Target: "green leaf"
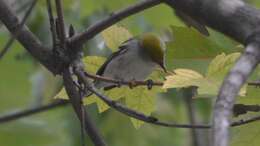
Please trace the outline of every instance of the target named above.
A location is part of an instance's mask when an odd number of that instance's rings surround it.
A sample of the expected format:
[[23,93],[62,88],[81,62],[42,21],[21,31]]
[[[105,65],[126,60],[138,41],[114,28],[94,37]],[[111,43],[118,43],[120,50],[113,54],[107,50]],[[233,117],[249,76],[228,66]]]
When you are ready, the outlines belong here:
[[96,74],[97,71],[104,62],[105,62],[106,58],[98,56],[85,56],[87,57],[83,58],[83,61],[85,65],[85,69],[88,73],[95,74]]
[[125,28],[117,25],[114,25],[104,30],[101,34],[105,42],[105,43],[113,52],[117,50],[120,45],[127,40],[133,37],[131,33]]
[[[83,63],[84,61],[85,68],[88,73],[95,74],[101,65],[105,62],[105,58],[104,57],[96,56],[85,56],[87,57],[83,58]],[[64,88],[62,88],[54,97],[54,99],[68,99],[68,97]],[[90,100],[85,102],[90,104],[94,102],[92,98],[87,98],[87,100]]]
[[214,58],[211,62],[208,68],[208,70],[206,74],[207,77],[217,79],[223,79],[224,75],[225,77],[229,71],[234,64],[234,63],[238,58],[241,54],[239,53],[234,53],[227,55],[224,53],[222,53]]
[[[222,54],[215,57],[210,64],[208,68],[208,70],[206,76],[201,75],[201,74],[195,71],[187,69],[178,69],[174,70],[174,74],[171,75],[166,77],[166,80],[163,87],[164,89],[173,88],[181,88],[185,87],[194,86],[198,87],[198,97],[211,96],[216,96],[218,92],[220,86],[224,78],[233,65],[236,60],[240,55],[240,53],[233,53],[229,55],[225,55],[223,52]],[[240,91],[239,95],[241,96],[245,96],[246,90],[246,86],[244,86]]]
[[[115,88],[111,90],[106,91],[102,91],[102,94],[106,96],[115,101],[116,101],[122,98],[125,98],[126,104],[128,107],[136,110],[145,114],[149,115],[154,111],[155,103],[155,98],[158,92],[165,92],[165,90],[160,87],[153,87],[152,90],[148,90],[147,87],[136,87],[132,89],[126,86],[124,86],[120,88]],[[88,56],[83,59],[83,60],[84,61],[86,70],[91,73],[95,73],[103,62],[104,62],[105,58],[96,56]],[[92,95],[83,99],[84,104],[87,105],[94,103],[96,103],[99,111],[100,113],[105,111],[109,109],[109,106],[105,103],[99,98],[92,94]],[[156,70],[147,78],[155,81],[162,80],[164,75],[163,74],[161,70]],[[64,88],[60,89],[62,90],[53,98],[64,99],[68,99],[68,97]],[[140,121],[135,119],[130,118],[133,123],[135,128],[138,128],[144,123]]]
[[[166,92],[160,87],[154,87],[150,90],[147,89],[147,87],[136,87],[132,89],[126,86],[124,86],[120,88],[115,88],[111,90],[102,93],[111,99],[115,101],[124,98],[126,102],[126,106],[132,109],[134,109],[145,114],[149,115],[154,111],[155,103],[155,98],[157,94],[161,92]],[[88,104],[96,102],[100,113],[103,112],[110,108],[104,102],[94,95],[91,96],[87,98],[85,98],[84,103]],[[161,80],[163,75],[161,71],[155,70],[148,78],[153,80],[156,81]],[[132,118],[131,119],[132,123],[133,122],[135,128],[138,128],[144,123],[140,121]]]
[[173,60],[187,59],[191,59],[204,60],[213,58],[217,55],[223,52],[228,53],[237,52],[237,49],[224,49],[211,39],[205,36],[193,29],[185,27],[181,27],[173,26],[171,27],[174,38],[174,41],[167,43],[166,58],[166,64],[167,68],[173,69],[175,65],[175,61]]
[[204,95],[202,96],[209,95],[214,95],[217,93],[218,87],[214,82],[212,82],[199,73],[195,71],[187,69],[176,69],[175,71],[174,69],[174,74],[171,75],[166,77],[166,81],[164,83],[163,87],[164,89],[173,88],[182,88],[191,86],[195,86],[198,87],[198,92],[199,96]]

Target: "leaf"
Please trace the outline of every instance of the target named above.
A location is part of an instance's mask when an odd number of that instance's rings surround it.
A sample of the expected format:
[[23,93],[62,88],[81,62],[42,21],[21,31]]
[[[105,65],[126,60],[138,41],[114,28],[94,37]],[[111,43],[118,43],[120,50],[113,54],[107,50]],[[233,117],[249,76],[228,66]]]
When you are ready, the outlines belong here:
[[[99,98],[94,95],[92,95],[86,98],[84,98],[84,104],[89,104],[96,103],[99,111],[101,113],[109,109],[109,106],[105,103]],[[108,97],[113,100],[118,100],[123,97],[124,93],[125,95],[127,91],[128,90],[130,89],[120,88],[114,88],[116,89],[109,90],[105,92],[103,90],[102,94]]]
[[199,84],[195,82],[198,81],[204,78],[201,74],[192,70],[186,69],[176,69],[175,71],[174,69],[174,74],[170,76],[167,76],[163,86],[164,89],[173,88],[180,88],[190,86],[195,86]]
[[131,33],[125,28],[117,25],[114,25],[104,30],[101,34],[105,42],[105,43],[113,52],[117,50],[120,45],[127,40],[133,37]]
[[[102,94],[108,97],[112,100],[116,101],[122,98],[125,98],[126,104],[128,107],[136,110],[145,114],[149,115],[154,111],[155,103],[155,98],[158,92],[165,92],[165,90],[160,87],[153,87],[152,90],[148,90],[147,87],[136,87],[133,89],[128,88],[130,87],[124,86],[120,88],[115,88],[111,90],[106,91],[102,91]],[[92,73],[96,72],[102,63],[104,62],[105,58],[96,56],[88,56],[83,59],[84,64],[85,62],[85,67],[88,72]],[[84,104],[87,105],[94,103],[96,103],[99,111],[100,113],[105,111],[109,109],[109,106],[105,103],[99,98],[92,94],[92,95],[83,99]],[[163,75],[162,71],[158,70],[155,70],[148,78],[153,80],[156,81],[163,79]],[[53,98],[65,99],[69,99],[64,88],[60,89],[62,90]],[[133,123],[135,128],[138,128],[144,123],[140,121],[135,119],[130,119]]]
[[[105,62],[105,58],[104,57],[96,56],[87,56],[83,58],[84,66],[85,64],[85,69],[88,73],[95,74],[101,65]],[[54,99],[69,99],[64,88],[62,88],[58,93],[58,94],[54,96]],[[86,98],[90,101],[86,102],[90,104],[92,103],[95,101],[91,101],[92,98],[88,99],[89,98]]]
[[[173,88],[181,88],[185,87],[194,86],[198,87],[198,97],[211,96],[216,96],[220,87],[221,84],[224,78],[227,74],[230,69],[233,65],[236,60],[240,55],[240,53],[233,53],[229,55],[225,55],[223,52],[221,55],[219,55],[213,59],[208,68],[208,70],[206,76],[204,76],[197,72],[192,70],[186,69],[178,69],[174,70],[174,74],[167,76],[163,86],[164,89]],[[239,95],[241,96],[245,96],[246,90],[246,86],[244,86],[240,91]]]
[[223,79],[224,75],[225,77],[229,71],[234,64],[234,63],[238,58],[241,54],[239,53],[233,53],[229,55],[227,55],[224,53],[222,53],[214,58],[211,62],[208,68],[208,70],[206,74],[207,77],[219,79]]
[[[158,87],[154,86],[151,90],[149,90],[144,86],[140,87],[136,87],[132,89],[126,86],[122,86],[121,88],[115,88],[111,90],[102,93],[111,99],[116,101],[122,98],[124,98],[126,102],[126,106],[130,108],[134,109],[145,114],[149,115],[154,111],[155,103],[155,98],[157,94],[161,92],[165,92],[165,90],[160,87]],[[110,108],[104,102],[94,95],[93,96],[86,98],[85,97],[84,103],[88,104],[96,102],[100,113],[103,112]],[[161,79],[162,79],[162,73],[156,69],[148,78],[157,81]],[[132,118],[131,119],[132,123],[133,122],[135,128],[138,128],[144,123],[140,121]]]
[[55,99],[59,99],[68,100],[69,99],[67,94],[65,88],[63,88],[58,92],[59,93],[55,95],[54,98]]
[[187,69],[177,69],[173,71],[175,74],[166,77],[166,81],[164,83],[163,87],[164,89],[173,88],[182,88],[187,87],[194,86],[198,87],[198,92],[199,96],[204,95],[202,96],[209,95],[214,95],[217,93],[218,87],[217,85],[216,85],[199,73],[195,71]]
[[104,62],[105,62],[106,58],[98,56],[87,56],[83,58],[83,60],[85,67],[84,67],[87,72],[92,74],[96,74],[97,71]]
[[[155,107],[155,98],[156,92],[155,94],[151,93],[154,91],[150,91],[145,87],[139,87],[134,89],[130,92],[129,92],[125,100],[125,102],[128,107],[137,111],[139,111],[147,115],[149,115],[154,111]],[[131,122],[132,121],[135,128],[140,128],[140,127],[143,123],[143,121],[140,121],[133,118],[131,118]]]
[[217,55],[223,52],[228,53],[236,52],[238,51],[236,48],[232,49],[228,49],[220,47],[217,43],[213,41],[209,38],[196,31],[196,30],[185,27],[183,27],[171,26],[172,32],[174,37],[174,41],[167,43],[166,56],[166,64],[167,68],[173,69],[175,65],[175,61],[173,60],[188,59],[195,59],[199,60],[203,59],[204,60],[213,58]]

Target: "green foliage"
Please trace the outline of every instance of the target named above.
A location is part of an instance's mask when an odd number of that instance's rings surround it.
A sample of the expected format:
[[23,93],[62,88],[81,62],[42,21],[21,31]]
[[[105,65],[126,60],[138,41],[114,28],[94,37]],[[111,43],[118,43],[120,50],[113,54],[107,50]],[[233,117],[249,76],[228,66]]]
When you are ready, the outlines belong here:
[[[194,86],[198,87],[198,95],[199,97],[204,96],[208,97],[209,96],[216,96],[218,92],[220,86],[224,78],[233,65],[236,60],[240,55],[240,53],[234,53],[229,55],[225,55],[223,52],[221,55],[219,55],[213,59],[208,67],[208,70],[205,76],[205,77],[202,75],[192,70],[184,69],[177,69],[173,71],[173,74],[167,77],[165,82],[163,88],[167,89],[170,88],[181,88],[185,87]],[[242,96],[244,96],[246,91],[245,87],[241,89],[240,94]]]
[[[198,86],[198,97],[204,97],[215,96],[224,77],[240,53],[233,53],[243,51],[243,46],[219,33],[209,29],[211,37],[205,37],[193,29],[186,28],[174,15],[171,8],[166,5],[159,5],[130,17],[111,27],[89,42],[85,46],[91,54],[87,54],[83,61],[88,72],[94,74],[107,58],[94,55],[99,51],[103,54],[115,51],[121,43],[131,37],[148,31],[160,33],[170,29],[174,40],[167,44],[166,57],[167,69],[175,71],[175,75],[168,74],[165,85],[170,86],[167,92],[159,86],[149,90],[145,87],[138,87],[131,89],[126,86],[107,91],[100,91],[105,95],[131,108],[149,115],[153,114],[163,121],[172,121],[180,123],[188,123],[188,118],[186,106],[181,88],[192,85]],[[0,82],[0,108],[1,114],[33,106],[38,96],[43,98],[41,104],[50,100],[57,88],[60,88],[59,79],[54,77],[27,54],[19,44],[15,43],[7,54],[0,62],[1,71]],[[163,128],[146,124],[142,126],[142,121],[131,119],[132,123],[128,122],[130,118],[112,110],[106,112],[109,108],[105,103],[95,96],[84,98],[84,103],[88,105],[88,111],[94,119],[109,145],[118,146],[126,146],[139,145],[143,146],[174,145],[182,146],[190,144],[189,130]],[[74,113],[70,108],[66,109],[62,108],[29,117],[16,121],[0,125],[0,145],[17,146],[17,142],[21,146],[36,145],[43,146],[61,146],[80,145],[80,126]],[[112,12],[138,2],[140,0],[85,0],[79,1],[63,0],[65,21],[66,25],[72,24],[78,32],[110,15]],[[27,24],[34,34],[47,46],[51,46],[50,41],[51,40],[46,6],[46,1],[39,1]],[[241,146],[249,145],[258,146],[260,142],[257,138],[259,134],[259,123],[253,123],[232,129],[232,145]],[[212,98],[197,98],[193,101],[196,106],[198,120],[206,123],[210,121]],[[260,104],[259,89],[251,86],[245,86],[237,99],[237,103],[250,104]],[[0,32],[0,51],[9,35],[2,26]],[[149,78],[158,81],[164,81],[164,74],[156,70]],[[66,91],[63,89],[54,97],[67,99]],[[251,80],[259,79],[259,67],[250,79]],[[258,114],[251,113],[233,120],[249,118]],[[260,4],[258,0],[248,0],[259,8]],[[109,49],[102,47],[101,36]],[[22,2],[18,1],[14,8]],[[135,130],[133,126],[140,129]],[[128,27],[126,29],[120,26]]]
[[[124,97],[125,102],[128,107],[141,112],[145,114],[150,115],[155,109],[155,98],[158,93],[164,91],[159,87],[155,87],[151,90],[148,90],[147,87],[136,87],[132,89],[128,87],[123,87],[105,91],[102,93],[113,100],[118,100]],[[130,32],[126,29],[115,25],[109,28],[102,32],[102,36],[107,46],[114,51],[115,51],[121,43],[127,40],[132,36]],[[105,58],[96,56],[88,56],[83,59],[86,70],[90,73],[95,73],[98,69],[104,62]],[[85,104],[89,104],[96,103],[100,112],[106,111],[109,107],[100,99],[93,94],[93,95],[85,98],[84,101]],[[162,74],[159,70],[155,70],[148,78],[155,81],[161,78]],[[68,99],[68,98],[64,89],[62,89],[54,98]],[[138,128],[144,123],[135,119],[131,118],[131,120],[136,128]]]
[[123,27],[116,25],[114,25],[110,27],[103,31],[101,34],[106,44],[113,52],[117,50],[120,45],[121,44],[127,40],[133,37],[131,33],[126,29]]

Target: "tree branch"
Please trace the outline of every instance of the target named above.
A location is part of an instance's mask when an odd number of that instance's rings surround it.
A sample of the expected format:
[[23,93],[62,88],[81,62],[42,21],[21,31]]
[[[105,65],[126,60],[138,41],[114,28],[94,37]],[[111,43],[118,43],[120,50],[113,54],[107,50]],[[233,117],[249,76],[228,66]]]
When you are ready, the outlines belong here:
[[57,24],[59,29],[60,35],[58,36],[60,36],[59,40],[60,38],[60,43],[63,49],[66,50],[66,33],[64,19],[63,12],[63,8],[61,0],[55,0],[56,5],[57,17],[58,15],[57,20],[58,24]]
[[8,5],[6,3],[4,0],[0,0],[0,19],[5,25],[9,31],[13,34],[19,30],[19,34],[17,34],[16,38],[30,54],[34,57],[53,73],[55,74],[59,73],[59,71],[60,67],[55,64],[55,60],[53,57],[51,49],[44,47],[35,35],[24,25],[23,27],[19,27],[21,23],[20,22],[18,18]]
[[258,42],[250,42],[246,48],[245,51],[238,60],[233,68],[225,79],[220,89],[216,103],[214,108],[213,127],[213,145],[216,146],[228,146],[229,136],[229,131],[228,131],[230,123],[230,116],[232,115],[232,111],[235,100],[235,98],[237,95],[240,89],[246,81],[249,76],[251,73],[256,67],[260,60],[260,50]]
[[68,70],[69,69],[65,70],[63,75],[64,85],[69,98],[74,110],[78,117],[81,123],[84,122],[85,128],[84,126],[86,133],[87,131],[88,135],[91,139],[95,146],[106,146],[105,142],[101,136],[95,125],[91,120],[85,108],[82,108],[81,98],[73,82],[70,71]]
[[239,104],[235,104],[233,108],[233,113],[235,117],[239,116],[240,115],[247,114],[249,112],[260,112],[260,105],[249,105]]
[[[76,69],[75,72],[75,73],[78,77],[80,80],[84,81],[86,88],[93,93],[108,105],[112,108],[119,112],[131,117],[151,124],[165,127],[178,128],[191,128],[208,129],[212,127],[209,125],[202,125],[204,124],[196,125],[184,124],[168,123],[160,121],[156,118],[151,116],[147,116],[142,113],[136,111],[128,108],[121,104],[115,101],[114,101],[98,92],[98,90],[90,84],[88,79],[85,75],[84,71],[80,69]],[[235,127],[238,126],[252,122],[259,121],[260,119],[260,115],[259,117],[255,117],[251,119],[245,120],[241,120],[237,122],[232,123],[231,126]]]
[[68,105],[69,102],[66,100],[60,100],[62,101],[58,101],[45,105],[34,108],[28,109],[21,111],[5,115],[1,116],[0,119],[0,123],[4,123],[19,119],[20,118],[32,115],[32,114],[36,114],[37,113],[42,112],[53,109],[54,108],[62,106]]
[[52,4],[51,0],[46,0],[47,4],[48,17],[49,17],[50,30],[52,35],[52,48],[55,50],[53,50],[54,52],[58,50],[56,50],[57,45],[57,41],[56,30],[54,17],[53,15]]
[[85,43],[87,41],[92,38],[96,35],[101,32],[105,29],[118,22],[125,18],[149,8],[150,8],[163,2],[165,0],[145,0],[138,3],[121,10],[115,12],[108,17],[87,28],[85,31],[76,35],[70,39],[68,40],[70,44],[74,44],[81,45]]
[[105,77],[97,75],[90,74],[86,72],[84,72],[85,76],[95,80],[98,80],[106,82],[118,84],[120,87],[120,85],[124,85],[133,86],[131,85],[138,86],[149,86],[150,83],[152,87],[153,86],[163,86],[163,82],[153,82],[155,81],[150,82],[149,80],[145,81],[140,81],[136,80],[130,81],[126,81],[118,80],[107,77]]
[[260,13],[257,9],[250,6],[241,0],[193,0],[165,0],[168,4],[177,10],[180,10],[191,17],[199,22],[225,34],[226,35],[246,45],[247,45],[246,51],[242,55],[234,67],[226,78],[221,88],[214,108],[213,127],[212,135],[213,137],[213,146],[228,146],[229,138],[229,132],[228,128],[230,124],[230,117],[234,103],[235,98],[241,87],[243,85],[250,74],[255,68],[259,61],[260,54],[259,41],[252,43],[251,39],[249,44],[247,41],[256,35],[259,35]]
[[[197,123],[196,117],[196,113],[194,105],[192,101],[194,99],[192,99],[195,95],[197,88],[195,87],[191,87],[187,88],[184,88],[183,91],[183,95],[184,93],[183,98],[184,98],[187,109],[188,116],[189,120],[192,125],[196,125]],[[199,131],[196,129],[191,129],[192,145],[193,146],[200,146],[203,144],[200,144],[200,139],[201,137],[199,135]]]
[[[45,105],[33,108],[31,108],[23,110],[17,112],[4,115],[0,117],[0,124],[10,122],[22,118],[36,114],[43,112],[49,111],[49,110],[70,104],[71,103],[67,100],[59,100],[61,101],[56,101],[52,103]],[[244,119],[232,122],[231,126],[233,127],[237,127],[240,126],[254,122],[260,121],[260,116],[255,116],[257,117],[247,118],[249,119]],[[181,124],[177,124],[184,126],[180,128],[198,128],[203,129],[207,128],[207,125],[195,125]],[[168,123],[158,122],[162,124],[157,124],[155,125],[166,127],[172,127],[177,128],[179,127],[175,127],[174,124]],[[208,128],[212,127],[209,124]],[[114,101],[109,101],[112,102]],[[155,119],[157,119],[156,117]],[[203,127],[200,127],[201,126]]]
[[13,33],[11,37],[10,37],[8,41],[5,45],[3,49],[0,53],[0,59],[4,58],[3,57],[7,52],[9,50],[15,39],[15,38],[20,32],[21,27],[23,27],[25,23],[32,11],[36,4],[38,0],[33,0],[31,3],[31,4],[25,15],[22,20],[16,32]]

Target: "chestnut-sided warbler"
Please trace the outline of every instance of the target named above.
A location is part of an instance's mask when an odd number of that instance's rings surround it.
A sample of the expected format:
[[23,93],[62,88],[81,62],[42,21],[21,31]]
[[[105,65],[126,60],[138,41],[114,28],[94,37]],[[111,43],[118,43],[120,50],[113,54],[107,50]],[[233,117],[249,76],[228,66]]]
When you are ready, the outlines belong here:
[[[124,81],[141,80],[145,80],[154,70],[157,66],[161,68],[166,71],[164,63],[164,57],[165,45],[163,41],[159,37],[154,34],[150,33],[146,33],[140,36],[131,38],[120,45],[118,51],[113,53],[99,69],[96,74],[102,76],[118,80]],[[95,87],[100,88],[111,87],[115,86],[115,84],[97,80],[94,83]]]

